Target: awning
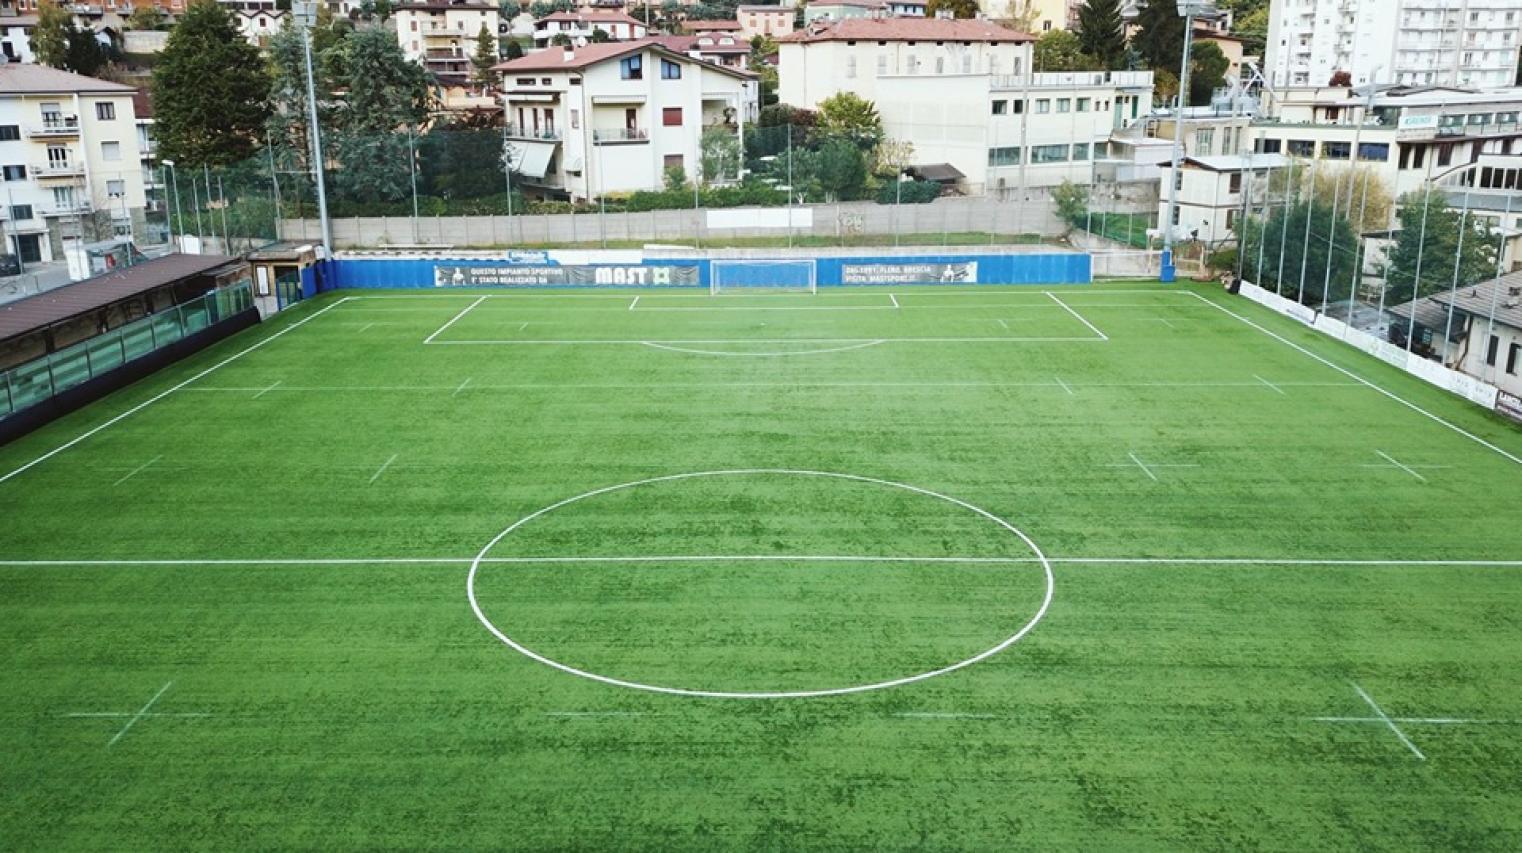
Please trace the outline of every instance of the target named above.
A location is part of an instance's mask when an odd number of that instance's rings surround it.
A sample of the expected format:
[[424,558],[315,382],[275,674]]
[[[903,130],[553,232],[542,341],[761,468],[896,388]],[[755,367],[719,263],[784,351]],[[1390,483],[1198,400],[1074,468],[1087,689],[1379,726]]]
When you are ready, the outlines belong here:
[[907,172],[918,179],[943,183],[959,181],[965,179],[965,174],[949,163],[941,163],[907,167]]
[[509,160],[513,170],[530,177],[541,178],[545,177],[548,165],[554,150],[556,143],[513,142],[510,146]]
[[626,95],[596,95],[591,98],[592,104],[611,104],[634,103],[645,103],[646,97],[641,94],[628,94]]

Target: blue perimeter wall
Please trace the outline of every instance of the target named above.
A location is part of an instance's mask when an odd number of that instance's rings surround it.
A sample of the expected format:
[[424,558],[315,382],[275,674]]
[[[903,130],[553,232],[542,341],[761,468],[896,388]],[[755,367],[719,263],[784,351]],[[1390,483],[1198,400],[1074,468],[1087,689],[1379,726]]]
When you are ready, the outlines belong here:
[[[842,284],[845,265],[977,264],[977,284],[999,285],[1018,284],[1091,284],[1091,259],[1087,253],[1014,254],[937,254],[933,255],[825,257],[816,259],[817,286],[860,286]],[[322,291],[347,288],[436,288],[434,272],[438,265],[479,267],[550,268],[559,264],[526,264],[501,258],[342,258],[324,262],[316,289]],[[700,283],[683,286],[709,288],[711,260],[692,258],[650,258],[638,264],[649,267],[696,267]],[[502,289],[563,289],[579,285],[553,284],[549,285],[512,285]],[[882,283],[878,286],[912,286],[941,284],[937,281]],[[589,264],[588,267],[626,267],[634,264]],[[772,258],[780,262],[799,259]]]

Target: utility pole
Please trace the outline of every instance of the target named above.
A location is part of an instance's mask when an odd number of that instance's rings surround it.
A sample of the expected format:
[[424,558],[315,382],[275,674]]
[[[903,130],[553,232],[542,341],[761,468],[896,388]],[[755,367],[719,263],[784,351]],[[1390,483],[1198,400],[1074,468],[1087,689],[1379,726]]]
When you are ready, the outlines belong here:
[[1178,14],[1185,18],[1183,51],[1175,117],[1175,130],[1170,162],[1171,167],[1168,205],[1163,224],[1163,253],[1161,261],[1161,281],[1170,282],[1175,280],[1173,222],[1177,209],[1179,173],[1183,152],[1184,114],[1189,92],[1193,24],[1196,16],[1212,17],[1216,14],[1214,4],[1208,0],[1176,0]]

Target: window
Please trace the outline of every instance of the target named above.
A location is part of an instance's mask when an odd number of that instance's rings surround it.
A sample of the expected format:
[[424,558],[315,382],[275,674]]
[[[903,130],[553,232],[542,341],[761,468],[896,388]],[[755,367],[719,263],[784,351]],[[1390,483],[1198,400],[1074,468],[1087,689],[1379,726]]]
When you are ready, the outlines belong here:
[[1389,160],[1389,143],[1373,143],[1361,142],[1358,151],[1358,159],[1362,161],[1385,162]]
[[1201,156],[1208,156],[1214,153],[1214,129],[1198,129],[1195,134],[1195,154]]
[[1288,141],[1288,153],[1292,156],[1309,157],[1315,155],[1315,142],[1312,140],[1296,140],[1292,139]]
[[[31,219],[34,215],[32,205],[12,205],[10,208],[10,215],[12,220],[18,221]],[[1492,346],[1493,350],[1495,338],[1491,338],[1493,342]]]
[[628,80],[639,80],[643,79],[642,70],[642,57],[638,55],[623,58],[620,62],[620,73],[621,79]]
[[1021,150],[1019,146],[993,148],[989,150],[988,163],[990,167],[1019,165],[1021,158]]
[[935,74],[945,74],[945,56],[937,56],[935,59]]
[[1258,143],[1259,153],[1280,153],[1282,149],[1282,140],[1265,138],[1259,138]]
[[108,197],[113,198],[121,198],[125,196],[125,180],[106,180],[106,192]]
[[662,125],[669,127],[677,127],[682,126],[683,121],[682,108],[678,107],[666,107],[662,109]]
[[1050,99],[1036,99],[1036,114],[1046,114],[1050,112]]
[[1076,99],[1076,111],[1082,113],[1090,111],[1091,99],[1086,97],[1081,97]]
[[108,141],[101,143],[101,154],[102,160],[110,162],[121,160],[121,147],[119,142]]
[[535,78],[516,78],[515,83],[518,85],[531,86],[535,85]]
[[1519,353],[1522,353],[1522,344],[1512,343],[1509,347],[1506,369],[1507,373],[1516,376],[1519,357]]
[[95,104],[97,120],[114,120],[116,116],[115,104],[111,102],[98,102]]
[[1108,157],[1109,152],[1108,148],[1109,142],[1097,142],[1093,144],[1093,155],[1095,159],[1103,159]]
[[1450,143],[1438,145],[1437,160],[1437,166],[1449,166],[1451,161],[1454,145]]
[[966,53],[964,52],[961,57],[961,73],[968,74],[972,72],[972,57],[970,53]]
[[679,63],[663,58],[661,61],[661,75],[662,79],[669,80],[681,79],[682,75],[682,69]]
[[6,165],[1,168],[3,171],[3,176],[5,181],[21,181],[26,179],[26,167],[23,165]]
[[19,126],[15,125],[0,125],[0,141],[12,141],[20,139]]
[[684,169],[684,157],[680,154],[668,154],[663,156],[663,170]]
[[1496,366],[1500,340],[1497,335],[1491,334],[1489,338],[1485,362],[1489,366]]
[[1030,163],[1035,164],[1041,163],[1064,162],[1068,159],[1068,145],[1064,144],[1053,145],[1033,146],[1031,150]]
[[845,76],[848,78],[855,78],[857,75],[857,58],[854,56],[847,57]]
[[1183,171],[1178,169],[1174,174],[1173,186],[1175,190],[1181,190],[1183,183]]
[[1322,154],[1323,158],[1333,160],[1345,160],[1349,159],[1350,153],[1350,143],[1344,142],[1335,142],[1330,141],[1322,143]]
[[876,68],[878,76],[886,75],[888,72],[888,59],[886,55],[878,55],[876,62]]
[[1057,113],[1066,113],[1070,112],[1071,106],[1071,99],[1067,98],[1058,98],[1056,101]]
[[992,106],[991,115],[1007,115],[1008,101],[1004,100],[996,100],[992,102]]
[[571,129],[580,129],[579,113],[578,109],[573,108],[569,110],[570,123]]
[[1242,173],[1232,173],[1229,177],[1229,192],[1233,194],[1240,193],[1242,188]]
[[1089,157],[1089,151],[1090,147],[1088,143],[1075,143],[1072,147],[1072,160],[1076,162],[1079,161],[1087,161]]

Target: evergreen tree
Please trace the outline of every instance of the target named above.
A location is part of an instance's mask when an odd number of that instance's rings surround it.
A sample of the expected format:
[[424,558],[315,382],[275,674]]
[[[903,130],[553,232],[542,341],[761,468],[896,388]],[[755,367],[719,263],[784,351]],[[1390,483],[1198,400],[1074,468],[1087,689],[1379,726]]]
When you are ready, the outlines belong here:
[[1225,74],[1231,63],[1215,43],[1193,42],[1191,49],[1191,67],[1189,105],[1209,105],[1213,92],[1225,84]]
[[1078,9],[1078,35],[1080,51],[1094,58],[1103,69],[1112,70],[1124,68],[1126,48],[1124,25],[1121,17],[1119,0],[1088,0]]
[[1096,59],[1083,52],[1079,37],[1065,30],[1051,30],[1041,35],[1037,40],[1034,48],[1033,59],[1036,72],[1063,72],[1092,70],[1101,64]]
[[1137,31],[1131,41],[1146,67],[1156,71],[1165,70],[1177,75],[1181,65],[1184,35],[1184,18],[1178,15],[1175,0],[1144,0],[1139,9],[1136,21]]
[[824,132],[848,139],[864,150],[874,148],[884,137],[881,118],[874,104],[849,91],[843,91],[819,102],[818,125]]
[[344,78],[334,81],[348,92],[336,112],[335,150],[342,167],[335,176],[340,194],[349,201],[366,202],[398,200],[410,194],[412,144],[408,133],[426,120],[432,98],[432,78],[421,66],[406,59],[393,33],[379,28],[354,32],[345,42]]
[[107,56],[95,34],[87,29],[79,29],[71,22],[66,35],[66,59],[63,67],[67,70],[79,74],[92,77],[96,76],[107,63]]
[[[302,33],[288,22],[270,39],[268,49],[271,84],[269,99],[270,109],[265,135],[279,170],[288,174],[311,175],[311,153],[305,57]],[[319,121],[324,121],[328,115],[331,90],[324,73],[322,64],[314,61],[315,90],[318,98]]]
[[497,42],[495,35],[483,24],[480,28],[476,37],[476,48],[471,60],[473,82],[480,86],[483,92],[488,90],[494,81],[495,75],[491,68],[498,63]]
[[37,22],[31,38],[31,47],[38,63],[57,68],[64,68],[67,62],[68,44],[68,32],[74,28],[72,15],[53,0],[41,0],[37,8]]
[[525,55],[521,44],[515,39],[506,42],[504,50],[504,59],[508,61],[520,58]]
[[163,29],[167,22],[166,17],[163,12],[153,0],[136,0],[132,7],[132,11],[127,20],[127,25],[131,30],[148,31]]
[[950,11],[954,18],[973,18],[977,16],[979,9],[978,0],[929,0],[926,7],[926,17],[935,18],[940,11]]
[[[1356,232],[1340,210],[1334,214],[1330,198],[1298,193],[1299,198],[1286,208],[1281,205],[1274,205],[1267,221],[1254,217],[1244,226],[1243,257],[1255,259],[1261,254],[1267,259],[1260,276],[1260,285],[1290,299],[1298,298],[1306,305],[1320,305],[1325,290],[1328,301],[1346,300],[1359,255],[1359,242]],[[1199,223],[1182,222],[1186,231]],[[1281,247],[1283,251],[1282,281],[1279,262]],[[1309,227],[1309,240],[1307,245],[1307,223]]]
[[259,51],[247,42],[235,26],[229,13],[213,0],[194,0],[173,30],[153,72],[156,133],[163,156],[189,166],[229,164],[250,157],[262,137],[268,113],[269,77]]

